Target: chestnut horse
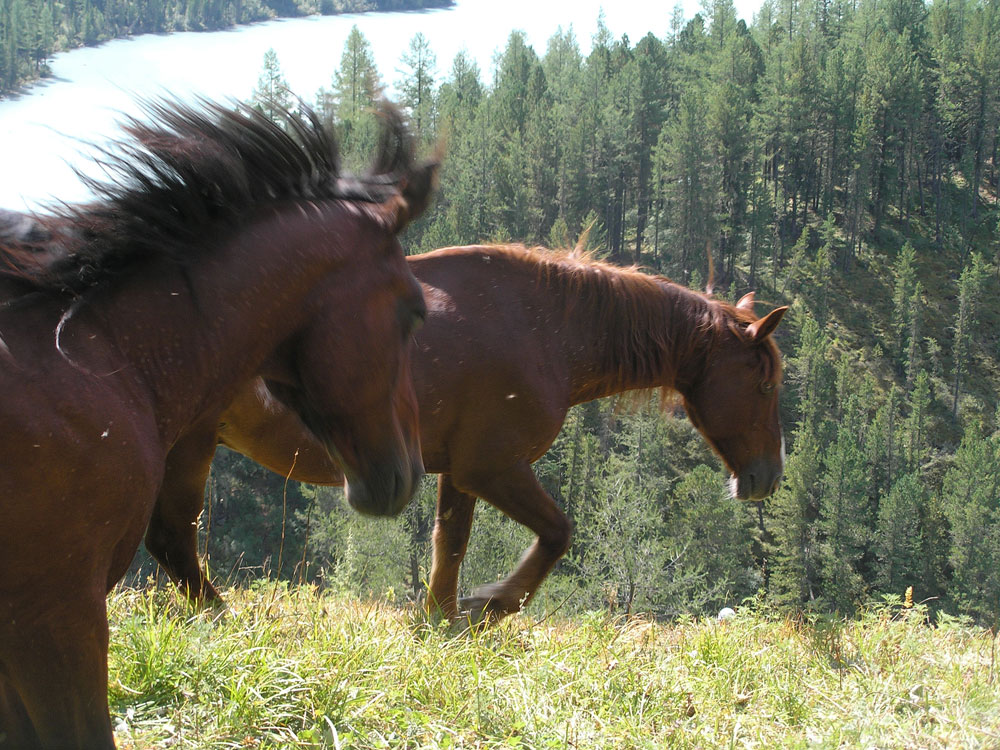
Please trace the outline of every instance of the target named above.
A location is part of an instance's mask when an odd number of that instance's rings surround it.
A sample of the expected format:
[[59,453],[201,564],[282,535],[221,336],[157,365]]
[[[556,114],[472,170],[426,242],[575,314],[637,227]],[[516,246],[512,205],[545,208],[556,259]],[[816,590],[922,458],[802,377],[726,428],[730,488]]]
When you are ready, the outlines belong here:
[[110,178],[89,205],[64,206],[55,217],[0,216],[0,741],[1,747],[115,748],[107,700],[108,627],[105,596],[125,572],[147,527],[173,446],[214,424],[240,389],[257,374],[266,373],[315,447],[344,466],[353,503],[371,513],[394,513],[406,504],[422,471],[407,342],[427,309],[395,235],[426,206],[436,167],[413,165],[409,139],[397,114],[388,110],[378,172],[362,180],[340,176],[334,136],[310,113],[285,115],[283,129],[249,108],[163,103],[146,105],[150,122],[128,121],[129,137],[101,157]]
[[[751,293],[732,306],[657,277],[575,257],[520,246],[447,248],[407,259],[423,287],[429,310],[427,322],[415,337],[414,378],[419,406],[423,458],[428,471],[440,474],[428,605],[455,619],[461,610],[475,618],[516,612],[533,594],[570,542],[570,522],[533,475],[531,465],[552,445],[571,405],[628,390],[660,387],[680,394],[690,419],[732,471],[731,490],[737,497],[761,499],[774,491],[783,470],[784,450],[778,410],[781,361],[771,335],[787,308],[780,307],[757,320]],[[148,538],[176,535],[176,529],[191,529],[201,510],[212,451],[203,448],[216,440],[285,476],[312,483],[340,483],[339,472],[303,430],[296,417],[270,401],[262,382],[241,392],[223,416],[217,431],[200,439],[202,449],[165,477],[155,518],[165,526],[150,529]],[[483,498],[539,536],[512,575],[457,602],[458,571],[466,550],[476,498]],[[190,591],[210,599],[218,596],[199,566],[193,533],[185,544],[157,557],[171,575]]]

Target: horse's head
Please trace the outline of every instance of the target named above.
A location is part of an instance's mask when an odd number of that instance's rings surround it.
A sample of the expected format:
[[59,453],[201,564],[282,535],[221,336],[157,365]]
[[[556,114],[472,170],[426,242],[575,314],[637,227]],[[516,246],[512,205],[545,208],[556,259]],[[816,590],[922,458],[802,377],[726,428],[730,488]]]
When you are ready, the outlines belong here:
[[362,254],[357,263],[367,265],[362,273],[340,274],[323,291],[324,307],[300,341],[298,356],[301,370],[322,378],[322,382],[306,390],[314,395],[320,392],[338,401],[325,407],[326,425],[312,428],[328,432],[321,435],[344,470],[347,502],[359,512],[374,515],[396,515],[406,506],[424,472],[419,441],[418,407],[411,375],[411,337],[427,315],[421,287],[411,271],[396,236],[426,208],[437,169],[436,161],[412,172],[400,193],[384,203],[367,206],[361,213],[358,242],[375,245],[376,253]]
[[[368,182],[345,183],[343,213],[335,231],[317,236],[316,243],[336,243],[349,251],[343,254],[348,265],[319,284],[305,303],[309,308],[308,325],[281,356],[292,368],[291,387],[269,379],[268,385],[277,397],[295,410],[344,471],[346,497],[353,508],[370,515],[396,515],[407,505],[423,473],[419,436],[417,402],[411,376],[411,336],[427,314],[420,285],[411,272],[397,236],[427,208],[436,180],[438,160],[415,166],[406,159],[402,165],[390,161]],[[396,136],[405,140],[406,135],[389,111],[390,126],[397,125]],[[396,186],[385,198],[384,184]]]
[[780,421],[778,403],[782,370],[779,350],[770,336],[788,308],[781,306],[758,320],[753,313],[754,298],[752,292],[742,298],[735,307],[723,307],[718,311],[725,319],[719,327],[718,339],[708,353],[702,376],[682,390],[683,402],[689,418],[723,460],[732,473],[731,486],[733,495],[742,499],[763,499],[774,492],[782,475],[784,460],[784,442]]

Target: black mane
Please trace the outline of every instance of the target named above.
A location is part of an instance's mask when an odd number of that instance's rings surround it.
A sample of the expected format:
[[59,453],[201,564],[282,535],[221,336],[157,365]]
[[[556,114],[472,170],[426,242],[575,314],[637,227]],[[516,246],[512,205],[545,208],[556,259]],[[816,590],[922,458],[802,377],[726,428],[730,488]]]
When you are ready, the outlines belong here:
[[59,206],[54,216],[26,216],[5,211],[0,217],[0,277],[15,278],[36,288],[78,293],[118,275],[143,259],[165,255],[180,263],[200,250],[209,231],[238,224],[250,211],[274,201],[340,199],[381,203],[399,192],[413,164],[413,143],[397,110],[386,103],[381,110],[383,131],[372,174],[358,178],[342,175],[335,136],[309,108],[280,112],[280,125],[247,105],[226,106],[202,100],[193,105],[168,100],[142,103],[149,122],[129,117],[122,126],[128,137],[103,150],[97,161],[109,178],[107,182],[79,175],[97,197],[91,204]]

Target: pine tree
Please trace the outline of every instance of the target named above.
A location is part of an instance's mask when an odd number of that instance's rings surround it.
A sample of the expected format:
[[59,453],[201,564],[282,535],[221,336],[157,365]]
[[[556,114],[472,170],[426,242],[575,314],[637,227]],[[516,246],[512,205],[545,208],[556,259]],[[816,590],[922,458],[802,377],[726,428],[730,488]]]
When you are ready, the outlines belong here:
[[644,242],[653,201],[653,154],[658,136],[662,126],[668,88],[667,80],[668,68],[665,48],[654,35],[648,34],[637,44],[634,56],[630,63],[635,68],[634,90],[630,99],[629,120],[630,124],[629,151],[628,157],[632,165],[630,172],[634,179],[632,189],[636,212],[634,262],[641,265]]
[[451,133],[460,123],[464,124],[471,120],[484,94],[484,90],[478,65],[465,51],[460,51],[454,58],[450,72],[441,85],[438,94],[438,107],[440,116],[445,122],[444,127]]
[[820,480],[819,514],[817,525],[820,540],[818,560],[823,599],[832,609],[841,612],[851,612],[864,599],[866,584],[861,566],[862,559],[867,552],[874,520],[866,485],[865,459],[859,437],[864,435],[864,407],[856,395],[848,396],[834,440],[825,451],[825,470]]
[[434,91],[436,68],[436,57],[431,49],[429,40],[419,31],[410,41],[409,48],[402,56],[401,61],[403,65],[402,76],[396,86],[400,93],[400,101],[408,110],[416,135],[429,139],[433,135],[435,122]]
[[832,411],[835,377],[830,360],[831,342],[812,317],[805,317],[802,323],[797,356],[788,359],[788,401],[794,401],[799,420],[792,437],[792,450],[786,463],[784,479],[777,493],[767,504],[767,529],[771,538],[766,544],[769,598],[782,605],[798,607],[821,596],[819,575],[820,555],[817,520],[819,516],[823,489],[824,459],[830,439],[831,423],[826,416]]
[[542,64],[552,101],[551,117],[552,137],[559,146],[560,157],[555,166],[556,211],[571,235],[583,229],[583,217],[588,206],[589,195],[585,194],[586,182],[585,178],[584,139],[577,125],[581,112],[586,110],[584,90],[584,62],[572,30],[565,32],[560,30],[550,38]]
[[918,280],[914,285],[913,293],[909,301],[907,316],[905,323],[907,334],[907,348],[905,354],[905,364],[906,384],[908,388],[914,387],[917,374],[922,371],[923,364],[922,341],[924,303],[923,298],[923,286]]
[[499,126],[503,157],[495,169],[500,206],[507,228],[514,236],[540,242],[546,235],[558,213],[556,168],[553,163],[559,159],[559,145],[553,137],[552,106],[543,67],[533,49],[528,45],[523,32],[513,32],[498,62],[496,83],[491,96],[494,125]]
[[778,491],[766,504],[766,526],[770,540],[765,544],[768,591],[768,598],[777,604],[797,609],[807,602],[814,602],[819,594],[818,569],[818,545],[815,522],[818,511],[822,465],[820,438],[810,423],[801,423],[795,433],[795,449],[786,462],[784,476]]
[[994,627],[1000,615],[1000,434],[984,435],[982,426],[974,423],[969,426],[954,459],[954,464],[945,477],[942,489],[942,500],[951,531],[951,547],[950,560],[953,570],[953,578],[949,591],[951,597],[964,610],[975,614]]
[[674,509],[669,526],[669,535],[675,540],[673,546],[687,551],[676,563],[680,568],[704,572],[705,584],[697,602],[699,609],[713,611],[754,594],[760,587],[762,580],[752,558],[753,531],[752,512],[751,505],[732,497],[725,490],[718,470],[702,464],[683,475],[672,493]]
[[714,161],[718,166],[719,188],[715,218],[719,233],[718,250],[722,263],[718,264],[724,278],[731,278],[735,273],[737,259],[742,251],[742,238],[745,230],[747,203],[747,190],[751,175],[750,154],[750,122],[756,82],[756,73],[760,63],[760,53],[741,21],[735,33],[730,34],[713,67],[713,81],[710,85],[707,123],[714,153]]
[[927,459],[929,451],[928,430],[929,410],[931,402],[930,379],[926,371],[921,370],[915,378],[914,386],[909,395],[909,414],[904,423],[903,430],[905,449],[905,465],[910,472],[919,470]]
[[320,89],[317,95],[316,112],[326,123],[336,124],[342,158],[349,169],[356,170],[366,166],[375,147],[377,132],[375,120],[370,114],[383,89],[370,44],[355,24],[351,29],[345,42],[340,65],[334,73],[331,89]]
[[670,258],[672,270],[684,281],[688,283],[695,268],[705,273],[704,251],[710,238],[710,219],[715,195],[713,173],[710,156],[704,137],[707,114],[704,97],[698,89],[690,89],[681,95],[675,119],[667,123],[663,129],[657,149],[658,168],[661,175],[660,184],[664,186],[664,200],[668,208],[674,250]]
[[344,121],[355,120],[361,116],[364,111],[372,107],[382,88],[370,43],[355,24],[351,29],[345,43],[340,65],[334,76],[332,90],[328,96],[332,108],[328,114],[331,120],[335,118]]
[[263,60],[263,67],[251,97],[251,102],[254,107],[281,126],[285,125],[278,113],[291,109],[293,101],[289,86],[282,73],[275,50],[271,47],[265,54]]
[[973,253],[969,262],[963,270],[958,283],[958,309],[955,317],[953,347],[952,415],[957,417],[961,392],[970,366],[970,360],[975,340],[974,331],[977,321],[977,311],[982,291],[982,287],[986,272],[985,263],[979,253]]
[[833,215],[829,214],[821,229],[821,244],[817,251],[812,266],[814,297],[813,307],[818,321],[822,327],[827,324],[830,313],[830,300],[832,293],[833,270],[837,253],[836,226]]
[[900,250],[893,266],[893,282],[892,313],[890,335],[890,345],[898,365],[902,367],[910,349],[910,319],[911,307],[918,282],[915,264],[917,256],[912,245],[907,241]]
[[921,512],[926,491],[918,474],[910,473],[901,476],[893,485],[888,494],[881,499],[875,530],[875,550],[877,561],[875,583],[882,592],[901,594],[909,586],[913,586],[918,597],[928,593],[922,587],[922,567],[923,563],[921,529]]
[[[662,577],[670,568],[671,558],[676,561],[682,551],[669,551],[663,542],[666,535],[663,519],[655,504],[637,481],[634,463],[629,458],[612,454],[602,467],[595,483],[595,492],[600,499],[590,509],[581,530],[587,541],[586,571],[588,576],[605,581],[605,595],[608,603],[630,615],[634,608],[650,608],[650,597],[662,596]],[[701,579],[700,571],[694,571],[694,578]]]

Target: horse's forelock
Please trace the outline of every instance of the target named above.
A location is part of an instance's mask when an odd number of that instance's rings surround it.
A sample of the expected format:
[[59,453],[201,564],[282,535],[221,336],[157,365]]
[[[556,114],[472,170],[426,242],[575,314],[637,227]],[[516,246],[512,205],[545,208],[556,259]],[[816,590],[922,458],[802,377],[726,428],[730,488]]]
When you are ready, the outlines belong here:
[[762,342],[753,342],[747,332],[747,326],[759,319],[751,310],[735,306],[723,301],[713,301],[716,312],[716,325],[720,333],[727,330],[749,346],[753,346],[758,353],[760,358],[762,379],[768,381],[774,381],[781,372],[781,358],[779,349],[771,336],[766,337]]

